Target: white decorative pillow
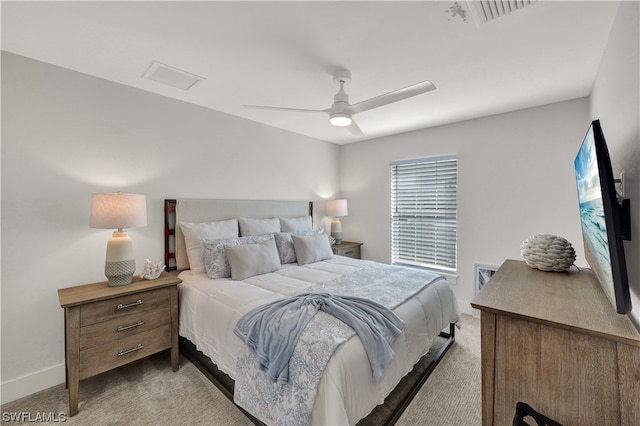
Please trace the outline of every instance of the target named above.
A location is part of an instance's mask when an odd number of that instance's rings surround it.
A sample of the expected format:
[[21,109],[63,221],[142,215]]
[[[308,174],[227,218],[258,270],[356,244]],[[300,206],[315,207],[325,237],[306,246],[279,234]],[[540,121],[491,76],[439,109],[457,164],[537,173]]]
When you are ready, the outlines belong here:
[[281,268],[281,266],[274,238],[271,238],[263,242],[254,244],[249,244],[234,246],[225,246],[225,250],[231,269],[231,278],[234,280],[242,280],[246,278],[275,271]]
[[312,231],[312,216],[302,216],[304,217],[288,218],[279,217],[282,232],[289,232],[287,233],[297,232]]
[[309,231],[289,233],[287,232],[279,232],[273,234],[278,251],[279,257],[281,264],[286,264],[295,263],[297,260],[292,238],[292,235],[319,235],[324,233],[323,229],[319,228],[318,229]]
[[201,241],[203,251],[204,265],[207,275],[211,279],[231,277],[231,271],[228,259],[225,250],[225,246],[233,246],[259,243],[273,238],[270,234],[263,236],[254,236],[215,240],[214,241],[204,240]]
[[239,237],[238,221],[235,219],[221,221],[196,223],[180,222],[180,226],[184,237],[187,255],[190,267],[193,272],[205,272],[203,261],[202,239],[211,240],[235,238]]
[[238,219],[240,230],[240,237],[269,234],[281,231],[279,218],[261,219],[255,219],[239,217]]
[[328,259],[333,257],[333,253],[331,247],[328,237],[324,234],[320,235],[313,235],[303,236],[292,234],[292,238],[296,254],[298,264],[303,265]]

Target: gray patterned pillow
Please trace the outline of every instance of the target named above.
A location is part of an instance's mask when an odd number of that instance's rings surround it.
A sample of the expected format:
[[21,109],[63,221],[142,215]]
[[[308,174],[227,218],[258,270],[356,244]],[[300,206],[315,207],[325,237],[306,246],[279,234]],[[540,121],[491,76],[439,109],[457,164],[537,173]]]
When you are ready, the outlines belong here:
[[231,268],[225,250],[225,246],[231,246],[260,243],[273,238],[273,235],[264,235],[260,236],[251,236],[228,239],[210,240],[202,240],[204,264],[207,275],[210,279],[223,278],[227,278],[231,277]]
[[281,264],[286,264],[295,263],[297,260],[292,238],[292,235],[320,235],[324,233],[323,229],[319,228],[315,230],[291,233],[279,232],[273,234],[276,244]]

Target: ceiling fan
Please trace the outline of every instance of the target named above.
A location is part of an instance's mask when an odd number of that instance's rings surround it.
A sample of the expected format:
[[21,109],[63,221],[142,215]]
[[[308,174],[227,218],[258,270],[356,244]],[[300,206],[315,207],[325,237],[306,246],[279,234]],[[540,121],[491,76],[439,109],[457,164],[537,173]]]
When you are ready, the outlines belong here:
[[340,127],[346,127],[350,132],[356,136],[362,136],[363,132],[353,119],[355,114],[395,102],[424,93],[431,91],[436,89],[435,85],[428,80],[400,89],[359,102],[355,104],[350,104],[348,95],[344,90],[344,85],[351,81],[351,74],[349,70],[342,69],[335,72],[333,80],[339,84],[339,91],[335,94],[333,104],[329,108],[321,110],[292,108],[271,106],[249,105],[244,105],[245,108],[301,112],[319,112],[328,114],[332,125]]

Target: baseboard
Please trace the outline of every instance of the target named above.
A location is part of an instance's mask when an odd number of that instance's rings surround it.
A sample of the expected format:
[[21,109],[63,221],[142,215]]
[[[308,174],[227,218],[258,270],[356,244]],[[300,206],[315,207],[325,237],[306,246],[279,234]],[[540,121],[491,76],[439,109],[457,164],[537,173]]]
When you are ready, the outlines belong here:
[[42,370],[41,370],[19,378],[1,383],[0,388],[1,404],[7,403],[57,385],[65,382],[65,365],[64,363]]

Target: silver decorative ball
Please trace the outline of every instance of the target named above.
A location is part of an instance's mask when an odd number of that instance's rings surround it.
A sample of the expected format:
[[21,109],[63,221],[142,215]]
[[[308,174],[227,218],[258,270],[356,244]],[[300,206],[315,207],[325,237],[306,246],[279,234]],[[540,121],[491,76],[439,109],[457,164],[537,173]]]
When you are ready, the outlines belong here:
[[574,263],[576,258],[575,251],[569,242],[564,238],[558,236],[547,234],[538,234],[525,239],[520,248],[522,256],[528,266],[545,271],[550,271],[561,272],[570,268]]

